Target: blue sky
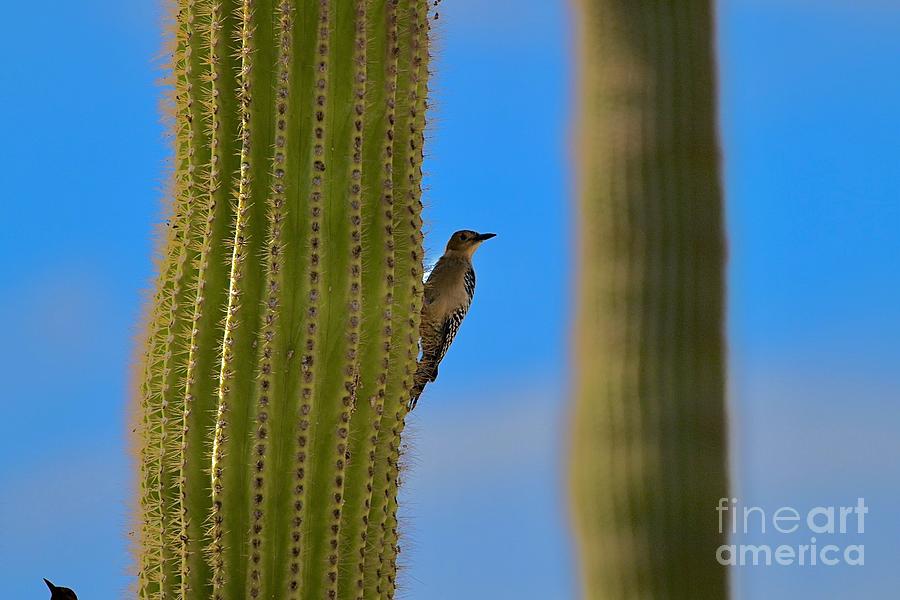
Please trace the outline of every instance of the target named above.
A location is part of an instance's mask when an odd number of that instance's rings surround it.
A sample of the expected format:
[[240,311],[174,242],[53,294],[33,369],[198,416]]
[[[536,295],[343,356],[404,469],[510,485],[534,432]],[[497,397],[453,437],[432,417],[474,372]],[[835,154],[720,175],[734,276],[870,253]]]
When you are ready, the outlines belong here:
[[[881,598],[900,588],[897,505],[900,498],[900,407],[900,382],[895,365],[900,364],[900,280],[896,258],[900,252],[900,161],[898,157],[900,81],[890,76],[900,58],[900,5],[878,1],[768,2],[734,0],[721,4],[720,33],[721,110],[728,200],[730,379],[738,495],[748,503],[773,509],[782,506],[848,505],[865,496],[870,512],[865,534],[866,566],[854,568],[815,567],[743,568],[735,574],[742,598]],[[778,544],[778,536],[768,535],[767,543]],[[757,543],[767,536],[747,536]]]
[[[728,213],[730,381],[736,494],[750,505],[803,507],[869,501],[866,566],[861,568],[743,568],[734,573],[737,599],[882,597],[900,587],[900,517],[894,512],[900,498],[900,377],[900,278],[898,274],[900,81],[894,76],[900,54],[900,8],[888,1],[722,0],[719,17],[722,128]],[[0,439],[0,589],[14,598],[45,598],[41,576],[71,585],[85,598],[114,598],[126,586],[129,472],[124,436],[128,362],[143,289],[149,279],[152,223],[158,217],[164,147],[157,111],[158,15],[155,1],[61,3],[37,21],[26,4],[5,8],[10,26],[0,42],[8,60],[2,75],[6,142],[0,151],[8,171],[0,270],[0,372],[3,382]],[[561,478],[570,234],[567,144],[570,99],[570,36],[564,3],[545,0],[447,0],[441,4],[436,43],[434,111],[427,149],[427,243],[431,256],[438,255],[449,232],[465,227],[499,232],[477,255],[478,297],[440,376],[413,416],[403,510],[404,597],[429,600],[460,598],[567,599],[576,595],[566,532]],[[525,280],[526,266],[542,273],[538,284]]]

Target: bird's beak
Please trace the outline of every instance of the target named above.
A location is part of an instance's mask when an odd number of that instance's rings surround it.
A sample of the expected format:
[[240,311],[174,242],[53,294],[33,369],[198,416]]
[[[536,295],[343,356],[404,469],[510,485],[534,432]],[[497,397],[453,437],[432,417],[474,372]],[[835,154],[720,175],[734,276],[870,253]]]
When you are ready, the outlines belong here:
[[476,241],[481,242],[486,241],[484,240],[490,239],[496,236],[496,234],[494,233],[482,233],[484,234],[479,234],[475,236]]
[[43,579],[45,583],[50,590],[52,592],[56,590],[56,586],[50,582],[50,581],[45,578]]

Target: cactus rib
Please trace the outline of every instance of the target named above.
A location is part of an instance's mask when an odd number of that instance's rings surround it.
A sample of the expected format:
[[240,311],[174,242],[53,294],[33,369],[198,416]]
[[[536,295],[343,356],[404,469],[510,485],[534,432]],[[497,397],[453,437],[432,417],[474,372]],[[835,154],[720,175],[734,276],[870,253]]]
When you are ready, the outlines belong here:
[[391,154],[393,141],[394,99],[396,86],[396,25],[395,3],[368,0],[367,12],[369,29],[386,32],[385,40],[370,39],[358,58],[380,66],[383,72],[375,80],[381,85],[369,85],[366,90],[368,101],[383,108],[383,113],[363,122],[362,193],[363,211],[362,234],[368,245],[363,245],[361,286],[363,297],[370,299],[371,311],[363,316],[361,327],[359,379],[350,422],[349,446],[347,460],[347,479],[365,483],[352,488],[345,488],[339,548],[346,561],[353,561],[355,568],[347,568],[340,572],[337,596],[343,600],[363,599],[365,577],[366,533],[374,481],[375,451],[384,404],[391,339],[391,313],[394,259],[392,234]]
[[246,472],[250,459],[258,340],[257,336],[262,310],[264,272],[258,260],[263,254],[266,237],[266,205],[268,170],[266,155],[270,144],[254,140],[261,120],[271,113],[269,90],[266,85],[253,86],[254,78],[270,75],[263,64],[254,64],[260,57],[259,50],[270,46],[272,32],[258,13],[271,14],[271,2],[243,0],[239,7],[240,65],[238,72],[240,163],[229,293],[219,380],[219,397],[212,463],[213,489],[213,572],[214,595],[217,600],[243,598],[247,592],[246,571],[241,567],[246,556],[250,525],[249,505],[251,492]]
[[373,541],[377,552],[373,551],[366,567],[371,583],[365,597],[392,597],[396,584],[396,562],[398,558],[398,537],[396,515],[400,465],[400,440],[406,414],[406,402],[414,373],[417,350],[418,325],[422,299],[421,170],[424,108],[427,91],[427,10],[424,4],[415,3],[397,7],[397,47],[406,50],[398,52],[395,141],[392,157],[392,190],[397,205],[392,212],[395,253],[395,274],[409,276],[406,287],[399,284],[395,287],[391,347],[391,366],[376,453],[375,485],[366,538]]

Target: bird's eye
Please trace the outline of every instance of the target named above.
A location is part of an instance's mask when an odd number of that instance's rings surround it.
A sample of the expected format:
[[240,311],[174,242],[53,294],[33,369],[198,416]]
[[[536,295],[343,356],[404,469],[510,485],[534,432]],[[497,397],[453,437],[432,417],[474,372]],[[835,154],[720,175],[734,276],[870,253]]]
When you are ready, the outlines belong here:
[[468,238],[469,237],[465,234],[460,234],[460,240],[462,241],[466,241]]

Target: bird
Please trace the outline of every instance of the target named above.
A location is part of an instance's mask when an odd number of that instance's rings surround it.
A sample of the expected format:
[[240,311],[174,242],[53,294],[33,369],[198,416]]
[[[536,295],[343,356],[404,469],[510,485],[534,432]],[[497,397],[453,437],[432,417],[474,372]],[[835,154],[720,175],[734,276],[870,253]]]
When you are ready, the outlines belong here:
[[73,590],[69,588],[56,586],[45,578],[43,580],[51,592],[51,600],[77,600],[77,596]]
[[420,353],[407,407],[410,411],[414,409],[427,383],[435,381],[438,375],[438,367],[450,347],[471,304],[474,295],[476,279],[472,261],[473,254],[483,242],[497,235],[493,233],[480,233],[470,230],[462,230],[454,232],[448,242],[444,253],[434,266],[425,283],[424,296],[419,332]]

